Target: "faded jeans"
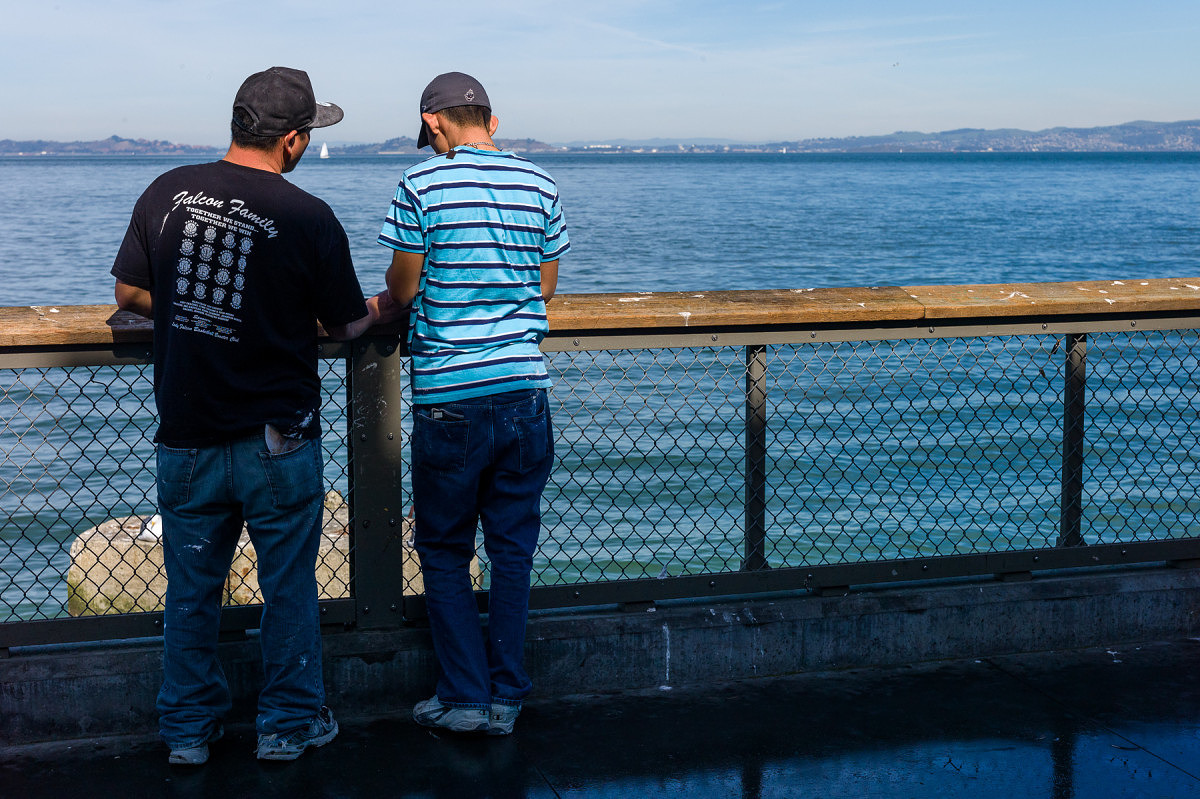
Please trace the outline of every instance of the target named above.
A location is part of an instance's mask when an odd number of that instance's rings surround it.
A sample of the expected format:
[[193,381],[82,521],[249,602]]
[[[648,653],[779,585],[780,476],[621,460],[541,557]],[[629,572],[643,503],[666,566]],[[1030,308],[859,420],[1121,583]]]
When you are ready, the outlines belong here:
[[322,460],[319,440],[308,440],[287,454],[270,454],[262,436],[189,450],[157,446],[157,480],[167,578],[164,631],[164,681],[157,700],[161,737],[172,748],[185,748],[205,741],[231,707],[229,687],[217,656],[221,601],[233,556],[245,520],[257,555],[258,576],[264,602],[260,629],[264,683],[259,698],[256,723],[258,734],[287,733],[306,724],[324,703],[317,589],[314,568],[320,539],[323,499]]

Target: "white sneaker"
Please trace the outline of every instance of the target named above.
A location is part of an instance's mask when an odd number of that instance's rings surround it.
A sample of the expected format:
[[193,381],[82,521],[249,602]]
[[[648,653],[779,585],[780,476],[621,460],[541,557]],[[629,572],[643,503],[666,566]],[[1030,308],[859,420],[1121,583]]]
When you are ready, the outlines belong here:
[[487,732],[489,728],[489,710],[485,708],[470,708],[452,707],[442,704],[436,695],[418,703],[414,706],[413,719],[422,726],[446,729],[455,732]]
[[175,749],[171,749],[169,759],[170,765],[203,765],[209,758],[209,744],[223,738],[223,726],[219,723],[204,741],[194,746]]
[[521,710],[521,706],[499,703],[492,703],[490,709],[488,735],[507,735],[512,733],[515,722]]

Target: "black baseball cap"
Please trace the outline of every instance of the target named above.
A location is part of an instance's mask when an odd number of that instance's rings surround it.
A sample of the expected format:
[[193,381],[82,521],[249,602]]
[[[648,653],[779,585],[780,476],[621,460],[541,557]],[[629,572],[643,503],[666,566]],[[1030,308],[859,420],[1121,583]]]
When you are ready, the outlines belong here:
[[[479,81],[464,73],[458,72],[449,72],[437,76],[427,85],[421,96],[420,113],[433,113],[452,107],[468,105],[482,106],[490,112],[491,104],[485,91]],[[426,128],[422,120],[417,142],[418,149],[429,145]]]
[[332,125],[342,120],[344,113],[341,108],[333,104],[316,102],[308,74],[301,70],[277,66],[251,75],[243,83],[235,96],[233,121],[238,127],[254,136],[271,137],[283,136],[293,130],[302,130]]

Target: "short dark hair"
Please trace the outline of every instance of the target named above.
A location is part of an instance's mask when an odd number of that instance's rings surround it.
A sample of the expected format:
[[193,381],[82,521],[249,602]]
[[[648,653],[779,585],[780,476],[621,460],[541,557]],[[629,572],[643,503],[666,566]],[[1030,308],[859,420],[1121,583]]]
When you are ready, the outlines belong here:
[[458,127],[468,127],[481,126],[486,129],[490,122],[491,110],[485,106],[475,105],[464,105],[460,106],[452,106],[441,110],[435,113],[444,115],[449,122]]
[[238,147],[255,150],[270,151],[275,149],[284,136],[261,136],[253,134],[239,125],[239,120],[244,125],[249,126],[250,120],[245,116],[245,112],[241,109],[235,109],[233,118],[231,122],[231,135],[232,143]]

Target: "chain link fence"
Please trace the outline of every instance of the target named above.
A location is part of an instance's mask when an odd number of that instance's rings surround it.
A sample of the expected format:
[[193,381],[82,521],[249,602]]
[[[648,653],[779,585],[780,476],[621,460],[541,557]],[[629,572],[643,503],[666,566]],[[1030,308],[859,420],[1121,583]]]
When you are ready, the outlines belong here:
[[[543,538],[533,566],[535,588],[920,559],[1050,549],[1062,543],[1064,472],[1064,337],[1035,333],[740,346],[658,346],[630,338],[629,348],[549,352],[558,462],[543,500]],[[0,623],[59,619],[69,615],[152,611],[161,607],[164,576],[153,530],[145,526],[155,512],[152,373],[148,365],[0,369],[0,498],[7,515],[0,537]],[[1195,330],[1148,330],[1088,335],[1080,530],[1083,544],[1154,542],[1200,536],[1200,448],[1196,430],[1200,345]],[[346,359],[323,360],[325,477],[329,491],[319,581],[324,598],[355,597],[352,497]],[[231,604],[255,603],[257,587],[248,561],[235,561],[226,597]],[[408,473],[401,467],[390,506],[411,508]],[[410,402],[405,391],[400,435],[407,451]],[[420,587],[407,571],[393,578],[415,593]],[[479,585],[487,587],[487,561],[481,563]]]
[[[778,569],[1044,549],[1059,546],[1063,527],[1065,339],[1048,334],[775,345],[765,348],[764,567]],[[747,429],[747,366],[740,347],[554,353],[558,466],[544,500],[544,536],[535,570],[535,585],[721,573],[746,568],[753,531],[747,505],[753,471]],[[1200,536],[1200,451],[1198,433],[1200,347],[1195,330],[1095,334],[1091,338],[1083,456],[1085,495],[1082,509],[1082,544],[1150,542]]]
[[[157,424],[150,364],[0,369],[0,504],[7,516],[0,532],[0,623],[162,610],[166,582],[158,527],[152,522],[157,510],[153,435]],[[324,475],[327,487],[324,533],[318,570],[322,597],[335,598],[350,596],[350,554],[345,374],[344,360],[323,361]],[[226,604],[252,604],[260,601],[251,542],[243,535],[226,587]]]

